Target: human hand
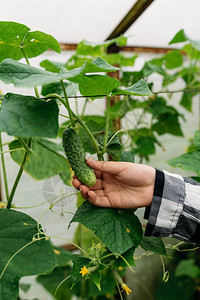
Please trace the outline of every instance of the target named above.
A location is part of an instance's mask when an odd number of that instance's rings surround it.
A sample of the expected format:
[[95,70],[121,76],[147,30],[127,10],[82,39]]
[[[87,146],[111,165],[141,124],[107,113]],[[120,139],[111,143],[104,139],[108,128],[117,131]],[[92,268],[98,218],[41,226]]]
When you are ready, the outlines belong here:
[[84,185],[74,176],[72,183],[76,189],[80,189],[82,197],[88,200],[93,204],[97,206],[105,207],[122,208],[134,208],[145,207],[150,205],[152,201],[154,188],[155,178],[155,173],[156,173],[154,168],[146,165],[126,162],[102,161],[94,161],[92,158],[87,159],[87,163],[94,171],[97,177],[97,181],[94,186],[88,187]]

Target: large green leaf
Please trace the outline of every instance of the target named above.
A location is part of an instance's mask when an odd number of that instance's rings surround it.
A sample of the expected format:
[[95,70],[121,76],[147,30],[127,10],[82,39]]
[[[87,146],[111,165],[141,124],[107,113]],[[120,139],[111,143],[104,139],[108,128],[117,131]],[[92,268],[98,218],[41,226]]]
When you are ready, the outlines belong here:
[[186,276],[190,277],[194,279],[199,278],[200,274],[200,268],[196,265],[195,264],[194,259],[186,259],[188,260],[183,260],[181,261],[176,269],[175,276],[179,277],[180,276]]
[[172,69],[177,68],[181,66],[182,66],[183,62],[183,57],[180,51],[181,50],[173,50],[175,51],[171,51],[167,53],[164,57],[165,64],[168,69]]
[[138,219],[135,215],[131,210],[125,210],[109,208],[103,208],[97,207],[88,202],[84,202],[79,208],[76,212],[73,218],[70,223],[74,222],[78,222],[84,225],[95,232],[95,233],[102,241],[108,248],[111,251],[115,253],[120,254],[132,247],[137,247],[141,241],[142,235],[142,230],[141,225]]
[[21,48],[22,46],[25,51],[27,56],[30,57],[34,57],[39,55],[49,49],[52,49],[60,54],[60,46],[56,39],[49,35],[39,31],[30,32],[30,28],[22,24],[13,22],[1,21],[0,24],[0,62],[6,58],[12,58],[18,60],[24,57]]
[[64,281],[57,291],[54,299],[61,300],[69,300],[71,299],[73,294],[73,290],[71,290],[71,282],[70,277],[67,281],[66,279],[71,273],[71,269],[68,265],[64,267],[57,267],[49,274],[41,275],[36,278],[37,282],[43,286],[50,294],[54,295],[56,290],[61,282]]
[[81,75],[74,78],[76,79],[71,79],[71,81],[78,83],[80,92],[83,96],[105,96],[110,94],[113,90],[119,86],[120,82],[116,79],[112,78],[108,76],[100,75]]
[[142,79],[141,78],[138,82],[131,86],[125,89],[115,88],[113,92],[112,91],[112,95],[122,94],[125,95],[145,96],[151,96],[153,95],[148,86],[146,82]]
[[[12,59],[5,59],[0,65],[0,80],[6,83],[14,83],[15,86],[28,87],[33,87],[38,85],[42,85],[52,83],[61,80],[66,79],[78,83],[82,86],[83,84],[83,90],[86,85],[95,84],[95,80],[87,82],[90,77],[85,75],[86,79],[84,79],[84,73],[110,72],[118,70],[118,68],[112,66],[107,63],[102,59],[98,57],[92,62],[86,61],[82,67],[67,71],[67,69],[62,69],[59,73],[51,72],[47,71],[18,62]],[[107,91],[111,92],[115,88],[113,87],[118,87],[119,84],[118,80],[105,76],[101,75],[101,82],[98,81],[95,85],[100,84],[104,85],[103,92],[107,94]],[[108,88],[106,88],[106,84],[109,84]],[[111,86],[111,81],[113,84],[112,89]],[[105,77],[106,79],[102,78]]]
[[[69,165],[66,159],[58,154],[58,145],[50,141],[43,139],[32,139],[31,147],[33,152],[29,156],[28,160],[25,164],[24,169],[28,174],[36,180],[41,180],[52,177],[54,175],[62,173],[63,177],[65,174],[71,182],[71,173]],[[13,160],[19,164],[23,161],[24,152],[20,151],[14,151],[10,153],[13,159]],[[21,144],[17,141],[12,141],[9,145],[10,150],[15,150],[13,149],[21,148]]]
[[195,172],[199,177],[200,175],[200,167],[199,169],[200,161],[200,150],[196,150],[198,151],[193,151],[182,155],[173,159],[167,161],[168,164],[173,167],[179,167],[183,169],[184,170],[191,171]]
[[123,150],[121,154],[120,161],[125,162],[130,162],[134,163],[135,161],[135,154],[134,150],[131,150],[127,151]]
[[34,235],[38,232],[37,222],[29,216],[23,213],[8,209],[2,209],[0,212],[1,225],[0,232],[0,254],[1,258],[0,263],[0,271],[1,273],[11,257],[14,256],[5,270],[4,274],[2,273],[2,277],[0,281],[0,300],[16,300],[18,295],[18,285],[19,279],[23,276],[28,276],[40,274],[52,271],[56,264],[55,254],[52,246],[48,239],[36,240],[32,243]]
[[15,94],[9,93],[4,96],[0,110],[0,130],[8,133],[9,135],[23,137],[43,137],[54,138],[57,136],[59,127],[58,126],[58,112],[59,112],[57,104],[55,100],[45,101],[35,97],[31,96],[26,96]]
[[142,240],[140,244],[140,245],[145,251],[149,251],[148,250],[154,253],[161,255],[167,255],[165,246],[161,238],[155,237],[149,237],[143,236]]
[[158,133],[160,135],[167,133],[169,133],[176,136],[183,136],[183,134],[180,126],[179,119],[178,120],[179,115],[178,114],[164,113],[165,114],[160,114],[158,117],[158,122],[157,122],[152,125],[152,129]]
[[12,59],[5,59],[0,65],[0,80],[8,84],[13,82],[15,86],[28,87],[33,87],[38,85],[42,85],[58,81],[58,80],[67,79],[69,80],[74,77],[82,73],[82,68],[78,68],[70,71],[68,71],[65,69],[60,73],[54,73],[50,72],[34,67],[18,62]]

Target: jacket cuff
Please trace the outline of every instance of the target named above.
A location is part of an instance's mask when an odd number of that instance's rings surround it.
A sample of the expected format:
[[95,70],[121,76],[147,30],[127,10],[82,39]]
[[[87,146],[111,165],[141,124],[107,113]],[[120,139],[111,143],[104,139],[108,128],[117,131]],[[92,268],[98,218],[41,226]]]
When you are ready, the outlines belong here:
[[173,232],[177,225],[180,216],[183,210],[183,206],[185,197],[185,183],[183,177],[179,175],[170,173],[166,171],[162,170],[156,169],[156,174],[154,192],[152,201],[151,206],[147,207],[145,211],[145,217],[148,221],[147,226],[145,232],[145,236],[151,236],[160,237],[169,236],[173,236]]

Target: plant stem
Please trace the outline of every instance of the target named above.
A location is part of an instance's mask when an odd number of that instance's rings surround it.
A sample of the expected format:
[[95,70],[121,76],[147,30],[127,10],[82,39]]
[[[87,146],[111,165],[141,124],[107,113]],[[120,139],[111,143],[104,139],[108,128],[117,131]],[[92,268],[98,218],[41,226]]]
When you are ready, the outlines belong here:
[[[100,151],[96,141],[92,133],[85,123],[72,111],[71,110],[73,120],[75,123],[75,121],[79,123],[82,126],[89,136],[91,141],[94,146],[95,149],[97,153],[97,155],[100,154]],[[67,109],[67,106],[65,102],[62,98],[62,97],[57,94],[50,94],[45,97],[46,98],[56,98],[60,100]],[[71,121],[71,118],[70,119]]]
[[4,184],[6,196],[7,201],[8,201],[9,195],[8,183],[7,178],[5,163],[4,159],[3,148],[2,144],[1,131],[0,134],[0,142],[1,156],[2,168],[3,170]]
[[81,117],[83,117],[85,112],[86,107],[88,100],[88,98],[86,98],[84,104],[81,115]]
[[106,151],[106,147],[108,139],[109,128],[110,114],[110,96],[108,96],[107,99],[107,107],[106,120],[105,135],[104,139],[104,143],[102,151],[102,153],[103,155]]
[[100,151],[96,141],[92,133],[85,123],[77,116],[73,113],[75,118],[78,123],[82,126],[89,136],[92,143],[96,151],[97,155],[101,154],[100,153]]
[[65,107],[67,108],[69,115],[72,126],[73,127],[75,127],[75,124],[72,111],[70,107],[66,91],[63,80],[60,80],[64,95],[65,99],[65,105],[66,103]]
[[[23,41],[21,45],[21,50],[26,61],[27,65],[31,66],[30,65],[30,63],[26,54],[23,47]],[[36,97],[40,98],[40,97],[37,87],[34,87],[34,89]]]
[[[8,200],[7,207],[8,209],[11,208],[12,201],[17,187],[20,179],[23,172],[23,169],[28,157],[28,152],[26,151],[19,170],[16,178],[14,183]],[[30,147],[31,142],[31,138],[29,138],[28,143],[28,147]]]
[[23,147],[29,154],[33,152],[32,151],[27,145],[23,139],[23,138],[18,137],[19,142],[20,142]]

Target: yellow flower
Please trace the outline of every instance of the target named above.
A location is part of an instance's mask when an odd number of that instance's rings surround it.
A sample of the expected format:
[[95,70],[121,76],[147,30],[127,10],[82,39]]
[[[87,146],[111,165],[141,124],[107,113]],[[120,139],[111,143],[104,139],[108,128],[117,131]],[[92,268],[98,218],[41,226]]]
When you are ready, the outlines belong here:
[[133,291],[124,283],[122,283],[121,286],[124,291],[125,289],[125,291],[127,294],[128,295]]
[[84,265],[83,268],[81,268],[80,274],[81,272],[82,276],[86,275],[89,271]]
[[120,266],[118,268],[119,271],[122,271],[124,268]]

